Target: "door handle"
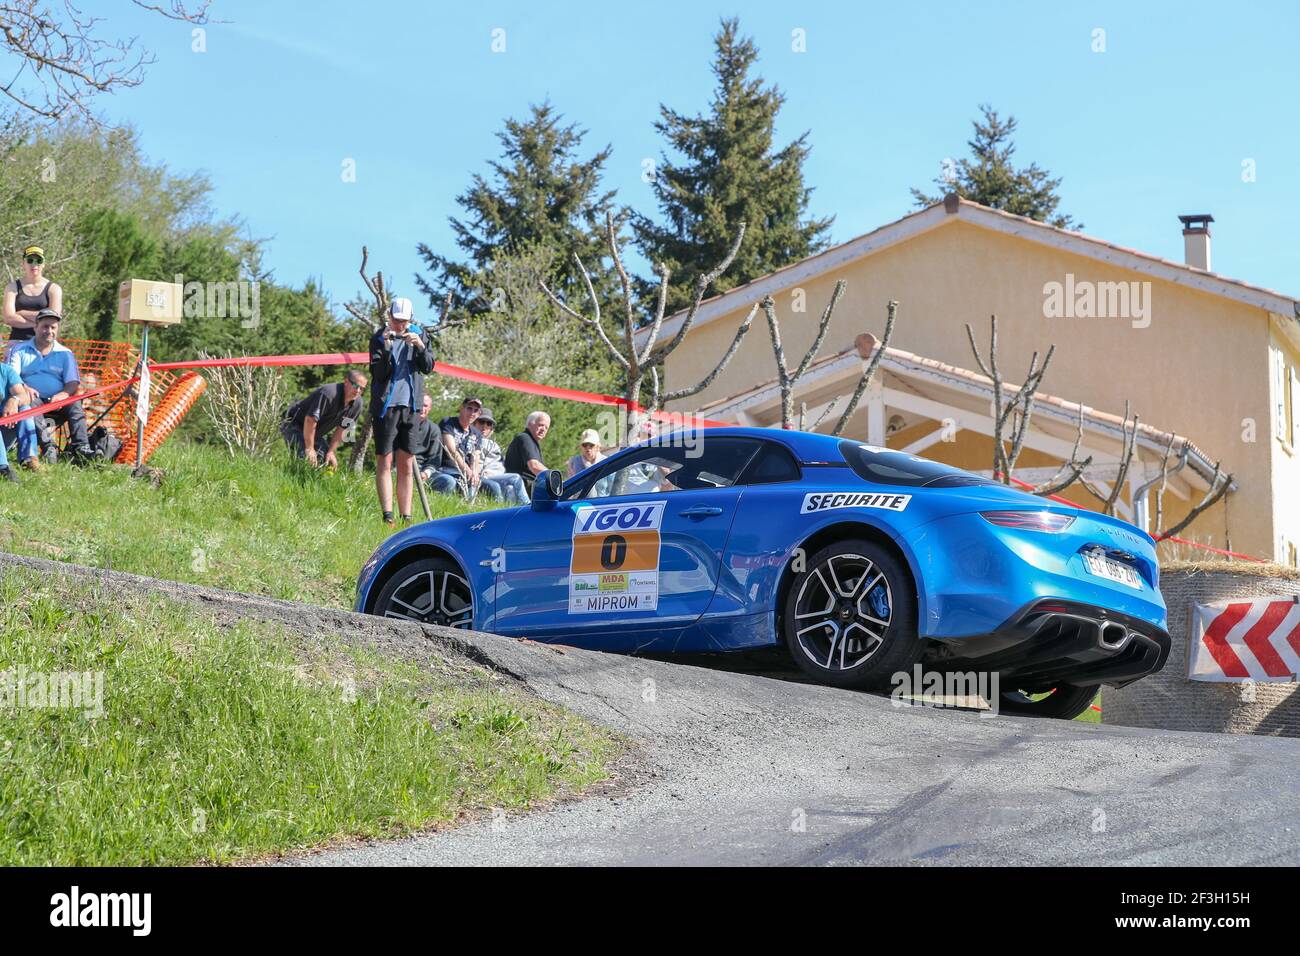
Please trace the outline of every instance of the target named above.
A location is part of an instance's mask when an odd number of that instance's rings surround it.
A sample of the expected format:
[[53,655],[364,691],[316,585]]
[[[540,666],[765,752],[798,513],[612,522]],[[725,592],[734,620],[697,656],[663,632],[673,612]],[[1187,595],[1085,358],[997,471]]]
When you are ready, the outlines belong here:
[[680,516],[688,517],[694,519],[701,519],[705,517],[722,515],[724,508],[713,506],[697,505],[678,512]]

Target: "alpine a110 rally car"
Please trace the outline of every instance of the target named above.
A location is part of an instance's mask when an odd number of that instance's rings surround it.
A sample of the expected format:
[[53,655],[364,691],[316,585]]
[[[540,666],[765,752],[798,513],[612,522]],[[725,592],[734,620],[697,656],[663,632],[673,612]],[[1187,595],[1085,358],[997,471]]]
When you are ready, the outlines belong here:
[[386,540],[366,562],[359,577],[356,609],[374,614],[608,651],[662,653],[735,651],[783,643],[802,670],[824,684],[884,690],[896,673],[924,668],[998,674],[1001,710],[1070,718],[1087,708],[1100,685],[1122,686],[1162,668],[1170,648],[1153,539],[1118,519],[1054,503],[928,459],[822,434],[737,427],[669,434],[614,454],[565,482],[554,470],[537,478],[530,505],[444,518],[407,528]]

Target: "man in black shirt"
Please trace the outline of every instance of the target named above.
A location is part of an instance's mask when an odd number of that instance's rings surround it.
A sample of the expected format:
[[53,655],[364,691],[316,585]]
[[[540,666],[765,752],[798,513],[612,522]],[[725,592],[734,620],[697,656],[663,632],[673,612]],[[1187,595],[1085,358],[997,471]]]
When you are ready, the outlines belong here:
[[547,470],[540,449],[540,443],[548,433],[551,423],[550,416],[541,411],[534,411],[526,418],[526,428],[511,441],[504,458],[506,472],[521,475],[526,488],[531,493],[534,478]]
[[304,457],[315,467],[323,460],[328,466],[337,467],[335,452],[342,441],[345,430],[353,425],[360,416],[363,407],[362,396],[367,385],[367,378],[362,372],[354,370],[348,372],[343,382],[324,385],[288,408],[280,431],[286,443],[298,457]]

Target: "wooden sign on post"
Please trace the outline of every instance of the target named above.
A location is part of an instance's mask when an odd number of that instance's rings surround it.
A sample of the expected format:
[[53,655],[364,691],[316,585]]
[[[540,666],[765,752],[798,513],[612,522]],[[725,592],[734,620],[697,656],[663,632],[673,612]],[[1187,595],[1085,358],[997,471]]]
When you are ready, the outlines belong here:
[[183,288],[180,283],[133,279],[120,283],[118,317],[119,322],[142,325],[142,340],[139,369],[140,381],[137,387],[137,419],[136,474],[141,473],[143,464],[144,427],[148,417],[150,380],[148,365],[148,339],[150,326],[162,327],[179,324],[183,317]]
[[118,321],[128,323],[163,326],[179,324],[183,317],[183,286],[178,283],[131,279],[122,282],[119,287]]

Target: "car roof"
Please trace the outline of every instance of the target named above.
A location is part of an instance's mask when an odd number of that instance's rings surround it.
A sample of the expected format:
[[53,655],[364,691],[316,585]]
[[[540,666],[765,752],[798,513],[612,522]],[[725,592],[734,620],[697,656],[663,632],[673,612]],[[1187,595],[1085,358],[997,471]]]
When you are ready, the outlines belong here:
[[742,437],[777,442],[789,448],[801,463],[820,462],[844,463],[844,459],[838,448],[843,437],[801,431],[747,426],[727,426],[702,429],[678,429],[660,434],[654,441],[655,444],[673,444],[674,435],[689,436],[691,441],[697,441],[701,433],[710,437]]

